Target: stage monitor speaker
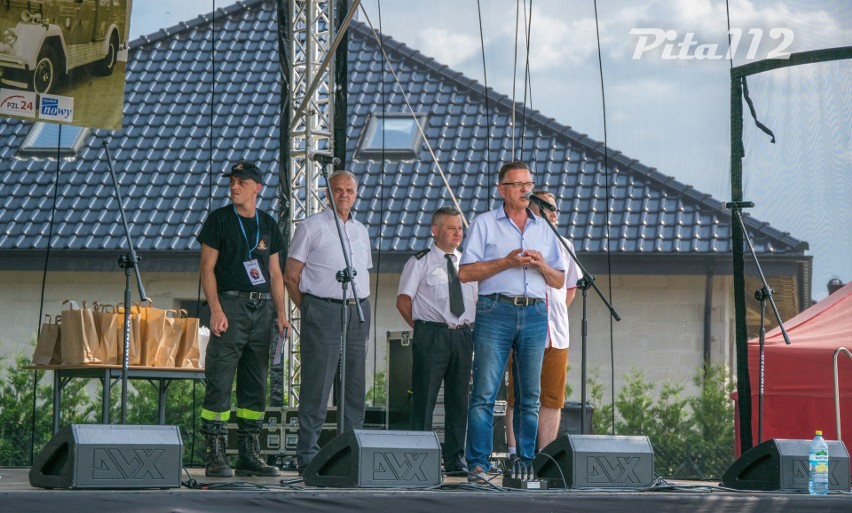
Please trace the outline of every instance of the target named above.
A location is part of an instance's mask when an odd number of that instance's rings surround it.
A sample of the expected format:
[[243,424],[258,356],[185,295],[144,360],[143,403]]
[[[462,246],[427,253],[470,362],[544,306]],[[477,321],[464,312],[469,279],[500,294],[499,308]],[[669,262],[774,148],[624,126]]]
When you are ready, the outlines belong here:
[[323,447],[305,469],[303,474],[306,484],[310,486],[360,488],[432,487],[441,483],[440,463],[442,459],[437,435],[431,431],[380,431],[355,429],[339,435]]
[[[808,447],[812,440],[798,439],[769,439],[748,450],[727,469],[722,478],[722,486],[730,488],[744,490],[756,490],[767,491],[774,490],[807,491],[809,474]],[[842,441],[826,440],[829,454],[829,490],[850,491],[850,459],[846,448]]]
[[561,436],[545,447],[533,460],[533,467],[537,477],[548,480],[548,488],[644,488],[652,486],[655,481],[653,461],[653,449],[647,437],[641,436],[578,435],[570,434]]
[[177,488],[181,486],[180,480],[182,465],[182,440],[178,426],[142,425],[112,425],[72,424],[61,429],[46,445],[36,458],[29,474],[30,484],[36,488],[106,489]]

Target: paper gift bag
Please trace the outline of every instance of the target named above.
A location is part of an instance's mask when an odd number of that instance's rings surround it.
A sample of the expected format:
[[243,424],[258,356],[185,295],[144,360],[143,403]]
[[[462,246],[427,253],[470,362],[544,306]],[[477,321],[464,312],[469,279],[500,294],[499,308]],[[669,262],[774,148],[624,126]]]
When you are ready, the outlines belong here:
[[141,352],[141,365],[146,366],[155,366],[157,351],[165,336],[165,326],[166,310],[154,307],[153,302],[149,299],[141,304],[141,344],[140,348]]
[[[136,304],[130,307],[130,344],[128,353],[129,357],[128,366],[137,366],[141,365],[141,343],[142,339],[141,332],[142,323],[140,306]],[[116,307],[116,314],[118,317],[118,326],[119,330],[117,351],[118,355],[117,364],[123,364],[124,350],[124,320],[125,310],[121,302]]]
[[[184,317],[184,328],[175,362],[176,367],[198,368],[200,355],[199,344],[199,318]],[[186,310],[181,310],[182,314],[186,314]]]
[[62,364],[73,365],[96,363],[100,363],[99,359],[95,356],[98,340],[92,309],[87,307],[85,302],[82,303],[82,308],[74,301],[67,300],[63,302],[62,321],[63,327],[60,331],[61,351]]
[[154,359],[154,366],[175,368],[175,359],[179,349],[185,322],[184,319],[187,312],[183,311],[183,318],[178,310],[165,310],[162,322],[162,332]]
[[61,316],[57,315],[54,322],[51,322],[51,315],[45,315],[45,321],[42,325],[32,359],[33,365],[55,365],[61,363],[61,354],[60,331]]
[[93,305],[93,313],[98,339],[98,348],[96,354],[102,363],[114,365],[120,362],[121,355],[123,348],[123,331],[121,330],[122,320],[117,313],[114,306],[95,302]]

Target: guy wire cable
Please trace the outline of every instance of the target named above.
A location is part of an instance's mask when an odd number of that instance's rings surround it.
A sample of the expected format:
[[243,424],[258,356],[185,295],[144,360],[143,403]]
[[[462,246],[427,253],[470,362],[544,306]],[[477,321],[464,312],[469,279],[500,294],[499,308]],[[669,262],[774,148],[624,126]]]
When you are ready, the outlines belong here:
[[469,224],[467,218],[460,206],[456,196],[452,190],[439,161],[427,137],[423,127],[414,110],[409,100],[408,95],[403,88],[401,84],[390,59],[386,52],[382,41],[378,36],[375,29],[363,4],[358,4],[367,22],[374,37],[379,44],[379,48],[382,53],[390,71],[394,78],[394,82],[398,87],[415,124],[429,152],[455,207],[462,213],[462,220],[466,229]]
[[530,0],[529,9],[529,13],[527,13],[526,0],[524,0],[524,4],[525,54],[524,81],[523,102],[521,122],[521,161],[530,160],[529,164],[534,168],[535,156],[535,147],[532,148],[529,159],[523,159],[523,151],[526,139],[527,109],[527,94],[529,90],[529,105],[532,110],[532,102],[531,79],[529,62],[531,49],[531,45],[530,41],[531,37],[532,9],[532,0]]
[[[61,137],[62,125],[60,123],[58,127],[56,155],[56,173],[53,185],[53,199],[48,224],[48,230],[47,245],[45,253],[40,296],[39,312],[37,322],[37,332],[36,341],[40,337],[41,331],[41,324],[43,315],[46,280],[51,249],[54,223],[57,201],[60,172],[61,152]],[[37,397],[38,369],[33,369],[33,384],[32,407],[30,446],[30,465],[32,465],[34,460],[35,441]],[[54,412],[55,416],[60,412]]]
[[515,153],[515,139],[516,117],[516,86],[517,64],[518,27],[519,19],[520,0],[516,0],[515,33],[513,49],[514,53],[513,57],[512,80],[511,135],[511,160],[519,160],[519,157]]
[[[209,144],[207,181],[208,191],[205,207],[205,219],[209,214],[212,206],[213,186],[213,153],[214,149],[213,142],[214,118],[213,110],[215,94],[215,37],[216,33],[215,22],[216,1],[212,0],[211,27],[211,50],[210,54],[211,70],[211,83],[209,121],[209,131],[208,140]],[[195,445],[197,434],[197,420],[196,416],[197,400],[197,380],[192,380],[192,433],[190,451],[190,465],[195,465]],[[200,318],[201,300],[201,278],[199,272],[195,314],[196,318]]]
[[[603,73],[597,0],[593,0],[595,16],[596,37],[601,93],[603,128],[603,163],[606,193],[605,226],[605,237],[607,245],[606,249],[608,284],[608,292],[610,300],[614,304],[612,284],[612,266],[610,246],[610,199],[608,155],[607,132],[607,124],[604,77]],[[612,407],[611,412],[612,434],[615,435],[615,379],[614,350],[614,329],[613,318],[609,315],[610,334],[611,393],[611,401]]]
[[[384,122],[382,123],[380,160],[379,201],[380,220],[379,229],[379,242],[378,246],[375,279],[375,304],[372,310],[373,316],[373,326],[377,326],[379,306],[379,277],[381,273],[381,264],[384,220],[386,214],[384,192],[386,164],[385,156],[386,142],[385,138],[386,134]],[[378,391],[377,382],[378,371],[377,362],[378,330],[373,329],[373,394],[372,399],[374,408],[376,405],[376,395]],[[381,111],[384,115],[386,107],[384,62],[379,56],[379,64],[381,68],[380,93]],[[381,0],[377,0],[378,19],[380,39],[384,38],[381,8]],[[385,381],[387,387],[389,382],[386,374]]]
[[[486,131],[486,171],[489,178],[489,191],[494,182],[493,179],[493,164],[491,160],[491,132],[492,128],[491,115],[491,111],[489,103],[487,74],[484,35],[482,20],[481,1],[477,0],[477,8],[479,23],[480,38],[483,68],[483,78],[485,99]],[[489,192],[488,197],[487,206],[488,210],[492,210],[492,205],[493,193]]]

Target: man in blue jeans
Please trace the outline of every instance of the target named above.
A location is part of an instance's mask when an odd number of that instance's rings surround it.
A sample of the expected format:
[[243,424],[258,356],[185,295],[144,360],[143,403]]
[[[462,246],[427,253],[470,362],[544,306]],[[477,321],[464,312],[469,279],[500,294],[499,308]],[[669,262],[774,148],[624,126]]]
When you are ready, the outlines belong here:
[[467,247],[460,260],[459,275],[461,282],[479,281],[479,293],[476,309],[474,340],[473,386],[469,408],[466,459],[470,470],[469,481],[483,480],[490,467],[489,458],[492,450],[494,405],[499,386],[510,352],[514,353],[513,364],[515,404],[513,425],[518,443],[519,458],[526,463],[530,463],[535,453],[538,418],[541,364],[547,339],[547,309],[545,297],[547,287],[561,288],[564,284],[565,263],[562,258],[557,237],[542,218],[537,217],[530,209],[526,194],[535,188],[527,164],[515,161],[502,166],[498,178],[498,191],[505,201],[501,207],[477,216],[470,227]]

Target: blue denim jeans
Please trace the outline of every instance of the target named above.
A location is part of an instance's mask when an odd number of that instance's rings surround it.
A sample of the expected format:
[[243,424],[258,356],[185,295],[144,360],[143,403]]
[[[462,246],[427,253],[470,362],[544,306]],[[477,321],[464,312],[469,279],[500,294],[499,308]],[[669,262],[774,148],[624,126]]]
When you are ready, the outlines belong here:
[[493,418],[495,401],[510,352],[514,351],[513,364],[515,403],[513,424],[517,441],[518,455],[524,462],[530,462],[534,456],[536,443],[540,388],[540,375],[547,334],[547,311],[545,302],[525,307],[519,307],[498,301],[492,297],[478,296],[474,335],[473,385],[469,409],[466,459],[470,468],[478,465],[487,471],[490,467],[489,459],[493,445]]

